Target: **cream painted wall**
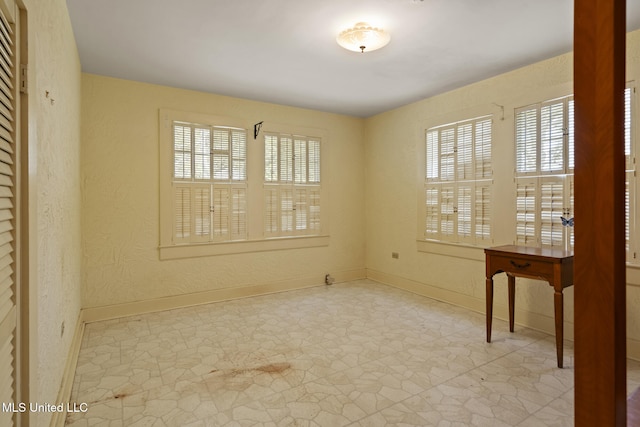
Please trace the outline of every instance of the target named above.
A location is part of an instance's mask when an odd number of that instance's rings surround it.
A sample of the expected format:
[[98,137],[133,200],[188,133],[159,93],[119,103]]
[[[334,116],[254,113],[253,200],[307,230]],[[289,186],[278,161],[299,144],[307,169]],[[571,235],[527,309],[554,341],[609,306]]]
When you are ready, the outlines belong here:
[[[199,292],[314,278],[328,272],[346,277],[358,274],[367,265],[370,276],[481,311],[484,301],[484,266],[483,261],[416,251],[417,219],[417,193],[422,188],[418,169],[422,131],[426,127],[480,113],[495,113],[497,219],[496,244],[511,242],[513,186],[507,181],[513,170],[513,107],[571,93],[571,55],[565,55],[373,117],[368,120],[82,74],[64,0],[23,0],[29,14],[29,157],[32,326],[31,401],[55,403],[81,305],[88,308]],[[330,247],[166,261],[158,260],[158,108],[167,108],[326,129],[330,136]],[[552,326],[548,286],[519,287],[517,305],[519,322]],[[640,341],[640,283],[638,270],[631,268],[628,294],[630,338]],[[630,35],[628,79],[640,79],[640,33]],[[572,289],[566,291],[566,319],[573,317]],[[33,425],[48,425],[49,414],[34,414]],[[390,258],[392,250],[401,254],[398,260]],[[505,106],[504,120],[496,104]],[[483,257],[479,248],[472,257]],[[82,134],[79,127],[82,104]],[[499,292],[495,300],[507,298]]]
[[[417,234],[418,194],[423,188],[422,160],[424,155],[424,130],[429,127],[493,113],[494,133],[493,157],[494,161],[494,245],[513,243],[515,231],[515,187],[513,183],[514,159],[514,108],[572,94],[572,53],[554,58],[381,114],[366,120],[365,126],[367,241],[367,265],[369,277],[470,308],[484,313],[485,287],[484,255],[482,249],[460,249],[450,245],[435,244],[433,253],[417,252]],[[542,282],[524,281],[532,286],[518,285],[516,295],[516,321],[553,333],[553,290]],[[632,345],[630,349],[636,358],[640,356],[637,345],[640,338],[640,284],[637,268],[628,268],[628,332]],[[640,83],[640,32],[629,33],[627,79]],[[565,290],[565,337],[573,338],[573,287]],[[501,278],[497,281],[495,301],[499,315],[506,317],[506,280]],[[636,105],[635,115],[636,125],[640,122],[640,114]],[[399,252],[399,259],[391,259],[391,251]],[[639,144],[636,135],[635,148],[638,154]],[[639,208],[636,212],[636,222],[640,217]]]
[[[363,120],[350,117],[129,81],[82,74],[82,147],[83,309],[191,294],[220,290],[241,289],[256,285],[270,285],[297,281],[310,284],[322,284],[326,273],[339,277],[364,276],[364,171]],[[323,185],[329,185],[330,219],[330,242],[328,247],[284,250],[161,261],[159,257],[159,108],[230,117],[254,123],[264,121],[263,130],[276,122],[282,127],[323,129],[328,136],[326,158],[331,172],[323,178]],[[248,144],[260,144],[250,136]]]
[[[245,289],[253,285],[268,285],[298,280],[317,281],[327,272],[349,276],[349,272],[359,272],[366,264],[368,277],[484,312],[484,265],[482,248],[462,249],[448,245],[435,245],[428,254],[416,250],[418,194],[422,190],[421,165],[424,128],[484,114],[494,114],[494,144],[495,210],[494,244],[512,243],[514,224],[513,145],[514,108],[572,93],[572,54],[567,54],[363,120],[301,109],[84,74],[82,89],[83,111],[82,121],[83,263],[83,307],[88,309],[221,290]],[[331,242],[329,247],[160,261],[158,257],[158,108],[165,108],[251,120],[325,129],[330,135]],[[517,322],[553,333],[553,319],[550,288],[541,282],[528,281],[531,286],[519,286],[517,296]],[[639,80],[640,31],[629,36],[628,80]],[[640,304],[640,269],[629,268],[629,306]],[[565,336],[572,339],[573,287],[565,291]],[[496,313],[506,317],[505,279],[497,279]],[[640,316],[629,310],[629,337],[640,343]],[[391,252],[399,252],[399,259],[392,259]],[[640,345],[633,350],[640,356]]]
[[[81,75],[79,59],[65,0],[24,0],[28,15],[29,75],[28,103],[29,185],[30,249],[31,335],[31,390],[30,401],[55,404],[80,312],[81,249],[80,184],[80,101]],[[31,425],[42,426],[49,425],[50,413],[34,413]],[[64,322],[65,327],[63,335],[60,328]]]

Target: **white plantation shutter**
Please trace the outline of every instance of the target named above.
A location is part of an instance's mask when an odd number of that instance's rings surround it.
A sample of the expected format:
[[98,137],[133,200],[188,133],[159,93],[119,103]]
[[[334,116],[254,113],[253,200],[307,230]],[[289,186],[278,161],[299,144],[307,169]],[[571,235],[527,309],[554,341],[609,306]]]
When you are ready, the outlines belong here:
[[632,126],[632,118],[634,114],[634,108],[635,88],[627,87],[624,94],[624,126],[625,160],[626,167],[625,178],[625,237],[627,261],[632,262],[637,262],[637,249],[635,239],[631,239],[635,234],[636,227],[633,218],[635,218],[635,203],[636,185],[635,156],[632,149],[633,146],[634,130]]
[[307,147],[306,140],[302,140],[296,139],[294,145],[294,179],[295,183],[302,184],[307,183]]
[[490,241],[491,237],[491,229],[490,225],[491,211],[491,185],[476,185],[475,192],[475,201],[474,199],[475,207],[474,213],[475,223],[475,233],[476,241]]
[[305,232],[308,228],[308,214],[307,193],[306,189],[296,189],[295,212],[295,226],[296,232]]
[[191,151],[192,147],[191,140],[191,127],[175,124],[174,127],[174,177],[177,179],[187,179],[191,178],[191,166],[192,162]]
[[440,131],[441,138],[440,143],[440,181],[453,181],[455,178],[455,128],[449,128]]
[[455,206],[455,191],[454,187],[441,187],[440,192],[440,231],[442,236],[453,236],[455,228],[455,214],[457,210]]
[[231,144],[229,131],[226,129],[214,129],[213,134],[213,149],[212,153],[213,159],[213,179],[220,180],[227,181],[230,177],[230,162],[229,153]]
[[474,179],[473,172],[473,126],[470,122],[457,127],[457,140],[456,149],[457,157],[456,161],[457,165],[457,173],[456,177],[457,181],[464,180]]
[[210,180],[211,176],[211,129],[196,127],[194,130],[194,174],[194,178],[198,180]]
[[632,188],[634,183],[633,176],[631,173],[627,172],[625,182],[625,245],[627,253],[627,260],[632,261],[635,257],[635,248],[632,247],[631,242],[631,232],[632,228],[631,219],[631,194],[633,194]]
[[[564,179],[568,180],[564,186],[568,186],[569,190],[569,196],[568,205],[565,201],[566,210],[564,213],[564,218],[574,218],[574,197],[575,193],[574,180],[574,176],[568,176]],[[569,247],[573,250],[574,244],[574,227],[568,227],[569,243]]]
[[309,175],[308,182],[317,184],[320,183],[320,141],[314,140],[309,140],[308,145],[308,161]]
[[572,97],[568,102],[568,124],[567,122],[568,130],[568,157],[567,161],[568,165],[568,170],[573,172],[575,165],[575,103]]
[[208,241],[210,237],[211,233],[211,190],[210,186],[193,186],[192,191],[193,197],[192,201],[193,221],[193,235],[190,241]]
[[564,238],[568,237],[570,246],[573,244],[573,230],[570,226],[566,233],[560,217],[573,218],[573,176],[548,176],[517,180],[516,191],[516,243],[525,246],[564,247]]
[[213,240],[228,240],[229,232],[229,219],[230,215],[229,196],[229,188],[225,187],[219,188],[214,187],[213,192]]
[[426,137],[426,177],[427,181],[432,180],[439,180],[439,164],[440,160],[439,153],[439,134],[438,130],[428,131]]
[[556,102],[544,105],[540,109],[540,172],[560,172],[565,170],[564,159],[564,151],[565,143],[564,139],[565,119],[565,102]]
[[[15,108],[14,87],[14,33],[6,18],[0,12],[0,47],[2,51],[2,61],[0,61],[0,385],[0,401],[5,403],[16,402],[16,369],[17,353],[16,342],[17,308],[16,301],[14,230],[15,210],[15,151],[14,131],[15,123],[14,112]],[[13,427],[15,419],[13,413],[0,411],[0,425]]]
[[564,247],[566,238],[571,246],[573,239],[573,229],[563,227],[561,217],[569,218],[573,216],[573,176],[575,145],[574,118],[574,102],[572,97],[565,97],[526,107],[516,110],[516,244],[530,246],[555,246]]
[[174,190],[174,241],[179,242],[177,243],[190,241],[191,236],[192,220],[191,216],[192,208],[192,203],[191,188],[187,186],[176,186]]
[[278,191],[278,187],[265,188],[264,194],[265,204],[265,215],[264,219],[265,229],[265,235],[268,237],[277,236],[279,229],[279,211],[278,207],[279,203]]
[[537,244],[537,202],[538,198],[537,191],[537,179],[531,180],[518,180],[516,191],[516,242],[518,245],[531,246]]
[[633,113],[632,108],[632,95],[636,91],[632,88],[626,87],[624,94],[624,132],[625,150],[625,154],[627,169],[633,168],[633,164],[631,160],[632,132],[632,122],[631,118]]
[[231,188],[231,195],[232,199],[231,203],[232,207],[230,220],[231,240],[244,240],[247,236],[247,229],[246,222],[247,224],[246,197],[246,188]]
[[278,172],[279,168],[278,157],[278,137],[274,135],[268,135],[268,134],[264,136],[265,144],[265,178],[264,176],[265,182],[278,182]]
[[209,185],[177,184],[174,189],[174,240],[177,243],[204,242],[210,240],[211,224],[211,189]]
[[424,238],[455,242],[478,243],[491,241],[491,204],[492,152],[492,119],[487,117],[475,119],[441,126],[426,130],[425,147],[425,211]]
[[439,238],[439,191],[437,186],[434,186],[425,188],[425,202],[426,206],[425,227],[425,237],[428,239],[435,239]]
[[309,229],[312,233],[319,234],[321,230],[320,216],[321,212],[321,206],[320,204],[321,200],[320,193],[319,189],[309,189],[309,204],[308,208],[309,222]]
[[475,179],[487,179],[492,177],[492,143],[491,120],[489,119],[477,121],[475,128]]
[[472,235],[472,187],[460,185],[457,189],[457,234],[461,241],[469,239]]
[[538,166],[538,110],[537,108],[517,109],[516,114],[516,172],[521,174],[537,172]]
[[246,239],[246,184],[239,184],[246,181],[247,152],[246,147],[246,130],[220,126],[211,126],[181,122],[174,122],[173,129],[174,181],[173,244],[219,242]]
[[289,234],[293,234],[294,228],[294,205],[295,207],[294,198],[294,193],[292,188],[281,188],[280,191],[280,230],[285,233]]
[[279,155],[280,159],[279,178],[278,180],[281,182],[293,182],[293,141],[291,137],[280,137],[280,146]]
[[231,161],[232,165],[231,176],[232,181],[246,181],[247,147],[246,149],[247,142],[247,135],[245,131],[232,130],[231,133],[232,144]]
[[542,246],[564,246],[563,239],[563,235],[564,231],[561,219],[565,210],[565,189],[564,182],[560,179],[547,178],[541,179],[540,190],[540,237]]
[[264,232],[266,237],[278,237],[300,235],[318,235],[321,231],[320,165],[321,159],[321,140],[299,136],[294,136],[283,134],[267,134],[265,136],[265,154],[264,165],[265,169],[264,206]]

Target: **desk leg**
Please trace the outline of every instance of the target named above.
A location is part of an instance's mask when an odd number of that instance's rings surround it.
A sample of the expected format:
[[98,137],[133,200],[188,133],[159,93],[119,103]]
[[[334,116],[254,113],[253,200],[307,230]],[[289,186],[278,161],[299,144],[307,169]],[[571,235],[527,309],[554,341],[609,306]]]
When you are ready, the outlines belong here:
[[510,332],[514,333],[514,316],[515,294],[515,277],[508,274],[508,293],[509,315],[509,328]]
[[492,277],[486,279],[486,329],[487,327],[486,338],[487,342],[490,343],[491,341],[492,319],[493,297],[493,281]]
[[556,337],[557,359],[557,364],[559,368],[563,368],[563,295],[562,291],[555,291],[554,297],[555,319],[555,333]]

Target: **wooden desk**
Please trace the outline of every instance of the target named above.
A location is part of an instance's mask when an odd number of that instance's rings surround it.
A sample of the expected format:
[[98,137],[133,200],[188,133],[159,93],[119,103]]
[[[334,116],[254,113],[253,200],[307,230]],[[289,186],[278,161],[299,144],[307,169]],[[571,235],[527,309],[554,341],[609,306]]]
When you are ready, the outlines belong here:
[[563,363],[563,289],[573,284],[573,253],[553,248],[535,248],[509,245],[485,249],[486,261],[486,314],[487,342],[491,342],[491,332],[493,305],[493,275],[504,271],[508,277],[509,332],[514,332],[515,277],[522,277],[547,281],[555,290],[554,299],[555,329],[558,367],[562,369]]

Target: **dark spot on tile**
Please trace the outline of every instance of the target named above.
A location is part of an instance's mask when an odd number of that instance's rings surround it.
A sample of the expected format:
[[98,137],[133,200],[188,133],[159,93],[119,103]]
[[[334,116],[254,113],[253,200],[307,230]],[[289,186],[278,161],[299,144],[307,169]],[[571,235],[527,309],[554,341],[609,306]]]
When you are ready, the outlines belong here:
[[254,369],[257,371],[268,373],[281,373],[292,367],[289,363],[275,363],[273,364],[269,364],[261,366]]

